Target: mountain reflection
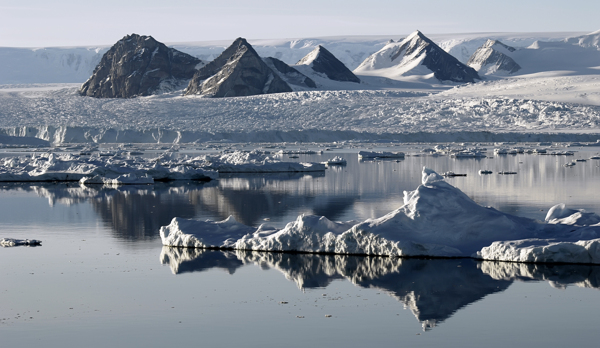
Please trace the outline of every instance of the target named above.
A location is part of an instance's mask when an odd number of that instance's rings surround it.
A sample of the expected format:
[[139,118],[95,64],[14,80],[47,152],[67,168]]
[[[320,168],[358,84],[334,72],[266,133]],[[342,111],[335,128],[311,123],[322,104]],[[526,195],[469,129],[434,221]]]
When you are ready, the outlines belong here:
[[563,288],[569,285],[592,288],[600,288],[600,267],[588,265],[561,265],[482,262],[471,259],[406,259],[390,257],[277,253],[246,251],[231,251],[205,250],[163,247],[160,259],[162,264],[168,264],[174,274],[189,272],[200,272],[213,268],[226,269],[231,275],[238,268],[246,264],[254,264],[264,269],[276,269],[283,273],[287,279],[295,282],[299,289],[327,287],[334,279],[346,279],[359,287],[379,289],[396,299],[412,311],[425,330],[429,330],[453,316],[457,311],[494,293],[504,291],[515,281],[549,281],[553,287]]

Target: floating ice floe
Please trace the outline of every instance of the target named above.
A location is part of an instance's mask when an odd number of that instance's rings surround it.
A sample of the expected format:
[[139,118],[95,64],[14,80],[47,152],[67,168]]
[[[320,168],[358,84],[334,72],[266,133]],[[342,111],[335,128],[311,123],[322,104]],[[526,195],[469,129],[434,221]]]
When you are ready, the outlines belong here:
[[483,152],[476,150],[463,150],[458,152],[452,153],[449,155],[453,158],[484,158],[488,156]]
[[0,182],[32,182],[55,181],[82,181],[86,183],[108,183],[131,184],[150,183],[154,181],[187,180],[199,180],[206,181],[217,178],[218,174],[210,169],[194,166],[181,160],[175,160],[168,158],[146,159],[138,157],[124,156],[83,156],[71,154],[42,153],[31,156],[9,157],[0,160]]
[[170,246],[270,251],[399,256],[466,257],[490,260],[540,262],[600,263],[600,216],[558,205],[550,209],[545,222],[504,213],[490,207],[480,206],[461,191],[446,182],[443,177],[430,169],[424,168],[422,175],[422,184],[414,190],[404,194],[404,205],[382,217],[361,222],[333,222],[322,216],[302,215],[282,229],[267,228],[263,226],[253,228],[236,222],[232,217],[222,222],[204,221],[176,218],[167,226],[161,227],[160,232],[163,245]]
[[217,171],[220,173],[270,173],[293,172],[303,172],[326,171],[325,164],[309,162],[304,163],[300,162],[285,162],[267,155],[269,154],[255,150],[250,152],[236,151],[230,153],[214,155],[207,155],[196,157],[187,161],[188,163]]
[[284,162],[256,151],[250,152],[235,151],[231,153],[212,155],[206,155],[193,158],[184,157],[178,158],[168,151],[157,158],[149,159],[133,156],[124,152],[109,156],[95,154],[91,156],[84,156],[72,154],[46,153],[37,154],[32,156],[10,157],[0,159],[0,182],[78,181],[84,184],[108,184],[112,185],[133,184],[151,184],[155,181],[188,180],[197,180],[206,181],[218,178],[218,173],[258,173],[303,172],[326,171],[326,165],[319,163]]
[[405,153],[401,152],[397,152],[373,151],[360,151],[358,154],[358,158],[361,159],[385,158],[403,158],[405,157]]
[[0,246],[3,247],[24,246],[37,246],[41,245],[42,242],[40,240],[36,240],[24,239],[24,240],[8,238],[3,238],[1,239],[0,240]]

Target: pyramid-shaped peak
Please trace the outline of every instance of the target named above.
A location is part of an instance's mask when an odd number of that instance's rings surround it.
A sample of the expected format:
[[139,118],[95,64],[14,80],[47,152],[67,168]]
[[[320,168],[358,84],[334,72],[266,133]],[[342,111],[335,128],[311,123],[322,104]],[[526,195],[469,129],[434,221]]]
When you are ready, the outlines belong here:
[[232,44],[229,46],[236,46],[245,45],[250,46],[250,45],[245,38],[239,37],[238,38],[234,40]]
[[423,33],[418,30],[417,30],[408,35],[406,39],[408,40],[412,40],[413,38],[417,38],[429,40]]
[[325,74],[329,79],[339,81],[347,81],[360,83],[360,79],[355,75],[340,61],[330,52],[326,48],[321,45],[319,45],[298,62],[297,65],[306,65],[311,67],[315,71],[322,74]]
[[334,60],[339,62],[339,60],[330,52],[323,46],[319,44],[308,54],[299,61],[298,60],[297,65],[309,65],[318,59]]
[[213,61],[196,71],[183,95],[200,95],[214,97],[231,97],[286,92],[292,92],[291,87],[276,74],[262,59],[249,43],[243,38],[239,37]]

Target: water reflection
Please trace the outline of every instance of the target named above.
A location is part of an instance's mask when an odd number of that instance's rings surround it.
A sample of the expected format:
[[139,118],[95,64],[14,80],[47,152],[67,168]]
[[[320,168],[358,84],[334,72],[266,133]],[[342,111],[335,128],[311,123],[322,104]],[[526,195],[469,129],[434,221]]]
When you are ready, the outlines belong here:
[[[514,215],[543,219],[549,207],[559,202],[594,212],[600,211],[595,193],[600,187],[600,167],[592,161],[578,165],[568,170],[563,167],[562,158],[528,155],[506,156],[482,159],[453,159],[447,156],[408,156],[403,160],[385,160],[360,162],[355,154],[331,153],[327,156],[341,155],[347,159],[347,167],[330,167],[325,172],[303,173],[224,175],[218,180],[206,184],[185,182],[159,183],[150,186],[94,187],[81,187],[76,183],[0,184],[0,201],[7,215],[14,216],[19,208],[11,204],[11,190],[23,191],[47,198],[49,206],[83,204],[89,205],[91,214],[108,227],[114,237],[132,242],[158,239],[158,230],[176,217],[222,220],[232,214],[238,222],[255,227],[266,221],[274,227],[282,227],[302,214],[312,214],[324,216],[333,221],[362,220],[383,216],[403,204],[403,191],[416,189],[421,180],[420,174],[423,166],[431,167],[439,172],[451,171],[469,174],[465,177],[447,179],[477,202]],[[515,176],[490,175],[481,177],[477,173],[479,169],[488,169],[496,173],[500,170],[514,170],[520,173]],[[301,155],[300,161],[321,161],[325,159],[323,155]],[[31,223],[45,223],[40,213],[39,221],[26,220]]]
[[569,285],[591,288],[600,288],[600,267],[587,265],[566,265],[528,264],[497,262],[481,262],[470,259],[405,259],[390,257],[382,257],[254,252],[255,251],[236,251],[226,252],[215,250],[204,250],[163,247],[160,257],[161,264],[168,264],[174,274],[189,272],[200,272],[215,268],[222,268],[233,274],[236,269],[246,264],[253,264],[265,269],[276,269],[283,273],[287,279],[294,282],[299,289],[324,288],[337,279],[346,279],[352,283],[363,288],[373,288],[381,290],[399,301],[414,314],[425,330],[429,330],[453,316],[459,310],[491,294],[504,291],[515,281],[548,281],[553,287],[564,288]]
[[331,219],[338,219],[349,211],[359,196],[355,194],[326,195],[327,185],[323,181],[325,174],[321,172],[307,174],[295,173],[248,175],[227,175],[218,180],[207,183],[188,181],[183,182],[157,183],[153,185],[143,185],[107,186],[97,185],[81,186],[76,183],[5,184],[0,186],[0,191],[16,191],[32,193],[47,199],[50,208],[58,204],[69,206],[77,204],[89,204],[100,220],[108,226],[115,238],[133,241],[159,239],[158,232],[161,226],[168,225],[174,217],[222,220],[232,215],[239,221],[249,226],[257,226],[267,219],[287,221],[288,214],[297,217],[297,212],[305,209],[314,214],[324,215]]

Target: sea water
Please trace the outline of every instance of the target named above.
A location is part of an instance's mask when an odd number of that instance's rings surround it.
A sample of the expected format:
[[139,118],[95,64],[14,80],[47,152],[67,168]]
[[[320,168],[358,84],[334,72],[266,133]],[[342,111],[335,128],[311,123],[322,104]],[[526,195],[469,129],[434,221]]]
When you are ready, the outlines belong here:
[[[419,184],[423,165],[442,173],[448,171],[468,175],[446,179],[481,204],[514,214],[543,220],[548,208],[557,203],[600,213],[600,160],[588,160],[566,168],[564,164],[597,152],[598,148],[582,148],[573,156],[512,155],[475,159],[458,159],[420,154],[419,149],[404,148],[410,155],[401,160],[358,161],[355,149],[339,149],[318,155],[301,155],[292,161],[323,161],[338,155],[348,160],[347,166],[329,168],[325,173],[261,175],[229,175],[210,183],[178,182],[139,186],[103,187],[58,183],[0,185],[0,237],[42,239],[42,247],[0,248],[0,332],[7,347],[44,346],[126,347],[137,346],[193,345],[221,347],[308,346],[359,347],[367,345],[490,347],[511,345],[540,347],[564,345],[594,346],[600,336],[594,323],[600,306],[600,267],[583,265],[542,265],[484,262],[465,259],[438,260],[246,252],[226,252],[162,247],[157,230],[175,217],[221,220],[232,214],[238,221],[254,226],[265,224],[281,228],[300,214],[322,214],[333,220],[362,220],[381,216],[402,205],[404,190],[412,190]],[[492,175],[478,175],[480,169],[492,170]],[[515,175],[499,175],[498,171],[515,171]]]

